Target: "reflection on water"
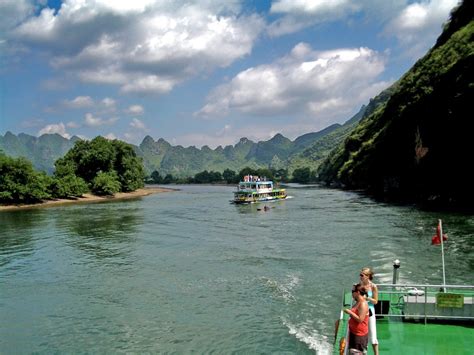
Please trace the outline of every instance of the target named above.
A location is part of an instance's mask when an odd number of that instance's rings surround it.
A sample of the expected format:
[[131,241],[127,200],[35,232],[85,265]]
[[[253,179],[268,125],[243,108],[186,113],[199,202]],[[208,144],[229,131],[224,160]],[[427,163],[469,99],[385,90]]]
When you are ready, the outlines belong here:
[[5,265],[20,257],[26,257],[32,253],[34,249],[34,237],[36,228],[41,230],[44,218],[44,214],[42,210],[31,210],[29,211],[6,211],[0,213],[0,267]]
[[135,240],[137,229],[143,218],[143,212],[141,208],[120,203],[108,203],[110,204],[91,205],[86,208],[81,208],[77,210],[65,210],[62,214],[61,219],[55,220],[59,228],[66,230],[68,238],[66,243],[98,259],[111,258],[123,256],[130,252],[130,244]]

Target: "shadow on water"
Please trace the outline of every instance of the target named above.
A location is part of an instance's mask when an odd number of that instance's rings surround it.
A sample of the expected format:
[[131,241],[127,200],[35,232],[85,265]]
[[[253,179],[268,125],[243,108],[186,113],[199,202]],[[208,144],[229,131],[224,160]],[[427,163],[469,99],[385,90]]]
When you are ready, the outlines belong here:
[[10,211],[0,213],[0,224],[1,228],[0,237],[0,266],[3,266],[9,263],[18,257],[25,257],[31,255],[34,249],[35,229],[42,225],[44,219],[44,215],[43,211],[38,210],[34,211]]
[[135,239],[137,233],[137,229],[142,222],[142,209],[125,204],[99,204],[78,210],[70,210],[66,211],[62,214],[62,218],[57,220],[58,228],[66,230],[68,235],[67,243],[77,249],[97,259],[102,259],[120,257],[128,255],[131,251],[130,245]]

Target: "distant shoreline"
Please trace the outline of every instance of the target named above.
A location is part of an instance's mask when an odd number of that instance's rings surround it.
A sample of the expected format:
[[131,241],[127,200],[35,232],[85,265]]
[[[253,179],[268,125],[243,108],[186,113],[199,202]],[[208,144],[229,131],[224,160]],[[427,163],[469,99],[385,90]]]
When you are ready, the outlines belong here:
[[5,205],[0,205],[0,211],[8,211],[24,209],[29,209],[51,207],[73,204],[102,202],[107,201],[113,201],[130,199],[142,197],[157,193],[176,191],[176,189],[157,187],[145,187],[132,192],[122,193],[118,193],[113,196],[99,196],[91,194],[85,194],[81,197],[73,199],[62,199],[48,200],[40,203],[34,204]]

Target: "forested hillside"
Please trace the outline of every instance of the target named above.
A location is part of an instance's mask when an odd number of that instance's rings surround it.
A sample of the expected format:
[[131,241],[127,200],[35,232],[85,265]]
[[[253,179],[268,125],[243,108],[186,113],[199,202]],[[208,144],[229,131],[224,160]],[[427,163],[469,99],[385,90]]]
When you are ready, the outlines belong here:
[[452,14],[449,22],[433,48],[421,59],[396,83],[390,88],[391,96],[370,115],[363,118],[352,133],[328,157],[318,171],[319,179],[326,184],[342,186],[352,189],[363,189],[372,194],[385,199],[437,204],[442,207],[463,207],[472,208],[474,193],[472,173],[469,166],[472,159],[471,133],[473,127],[471,101],[474,97],[474,1],[464,1]]
[[[344,125],[334,124],[318,132],[308,133],[292,141],[279,133],[267,141],[254,142],[246,138],[242,138],[234,145],[212,149],[207,146],[201,148],[177,146],[173,146],[165,140],[161,138],[156,141],[150,136],[145,137],[139,146],[133,146],[136,154],[141,157],[147,174],[157,171],[163,176],[170,174],[175,177],[182,178],[190,177],[205,170],[222,172],[227,169],[239,171],[246,167],[257,169],[265,168],[282,169],[288,169],[290,173],[295,169],[307,167],[314,171],[318,164],[328,155],[332,148],[344,138],[366,111],[365,105],[359,112]],[[21,133],[17,136],[8,131],[4,136],[0,136],[0,150],[13,157],[24,157],[31,161],[35,168],[51,174],[54,170],[54,162],[65,154],[81,138],[73,137],[70,141],[57,134],[45,134],[40,137],[36,137]]]

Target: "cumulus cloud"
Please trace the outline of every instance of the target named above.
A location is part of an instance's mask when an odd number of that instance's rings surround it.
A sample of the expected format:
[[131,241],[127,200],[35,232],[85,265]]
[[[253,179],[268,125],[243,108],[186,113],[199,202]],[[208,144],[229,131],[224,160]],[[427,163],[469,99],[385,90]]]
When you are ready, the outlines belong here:
[[101,101],[101,102],[104,107],[109,108],[115,108],[116,102],[114,99],[107,97]]
[[[433,43],[441,31],[441,26],[448,18],[450,10],[457,5],[458,0],[421,0],[413,2],[405,0],[382,1],[378,0],[335,0],[331,1],[317,0],[277,0],[272,3],[270,12],[278,17],[268,25],[267,31],[270,36],[279,36],[299,31],[305,28],[319,24],[342,20],[347,21],[348,25],[353,19],[355,14],[365,15],[365,20],[376,21],[385,27],[384,34],[389,37],[395,36],[404,50],[408,50],[410,55],[416,58],[423,54]],[[359,17],[356,21],[360,21]]]
[[2,0],[0,3],[0,12],[2,15],[2,21],[0,21],[0,39],[2,39],[2,34],[15,26],[19,24],[23,21],[30,15],[34,12],[35,8],[31,1],[25,0]]
[[315,51],[308,45],[302,42],[294,47],[290,54],[270,64],[250,68],[239,73],[227,83],[218,87],[208,96],[206,105],[196,115],[205,118],[210,118],[231,113],[244,113],[256,115],[285,115],[315,117],[328,121],[332,119],[346,119],[348,114],[354,108],[362,104],[390,84],[376,80],[385,69],[385,57],[379,53],[366,47],[354,48],[343,48],[326,51]]
[[66,132],[66,128],[64,124],[64,123],[61,122],[57,124],[50,124],[44,127],[38,132],[38,136],[40,136],[44,134],[58,134],[64,137],[65,138],[69,139],[71,138],[70,134]]
[[84,120],[85,125],[91,127],[97,127],[105,125],[111,125],[115,123],[115,122],[119,119],[115,117],[107,119],[103,119],[98,117],[93,117],[95,116],[91,113],[86,113]]
[[130,126],[138,130],[145,130],[147,129],[144,123],[140,120],[136,118],[135,118],[131,120]]
[[425,53],[442,31],[441,25],[448,20],[448,14],[457,4],[459,0],[430,0],[432,1],[416,2],[407,6],[397,14],[391,22],[386,26],[385,33],[387,36],[395,34],[400,43],[403,47],[408,49],[408,55],[414,58],[418,58]]
[[26,46],[38,46],[51,55],[51,64],[57,69],[63,69],[75,74],[81,81],[102,84],[118,85],[123,93],[154,94],[168,93],[178,83],[200,74],[209,72],[218,67],[226,67],[236,60],[250,53],[254,43],[264,27],[264,21],[257,15],[249,15],[242,13],[236,2],[205,1],[197,4],[178,1],[168,2],[147,0],[137,1],[101,1],[65,0],[57,12],[53,9],[45,8],[37,15],[30,18],[15,29],[13,39]]
[[143,115],[144,113],[144,108],[140,105],[130,105],[125,111],[127,114],[136,116],[137,115]]
[[359,9],[359,5],[350,0],[334,0],[330,1],[322,0],[277,0],[272,3],[270,13],[282,15],[284,16],[270,24],[267,30],[271,36],[278,36],[296,32],[302,29],[319,23],[333,21],[342,18]]
[[92,98],[89,96],[77,96],[77,97],[71,100],[64,100],[63,103],[64,106],[71,109],[77,109],[86,108],[94,106],[94,102]]

